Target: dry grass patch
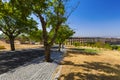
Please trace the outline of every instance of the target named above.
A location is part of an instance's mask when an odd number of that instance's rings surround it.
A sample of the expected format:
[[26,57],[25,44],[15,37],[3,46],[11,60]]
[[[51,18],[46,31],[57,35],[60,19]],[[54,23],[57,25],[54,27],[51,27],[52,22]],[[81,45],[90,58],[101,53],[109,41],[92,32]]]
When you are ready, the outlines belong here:
[[98,54],[100,55],[84,55],[82,54],[69,52],[68,54],[61,63],[62,67],[61,75],[59,79],[60,80],[120,80],[120,52],[116,51],[102,51],[102,52]]
[[5,49],[6,49],[5,46],[0,46],[0,50]]

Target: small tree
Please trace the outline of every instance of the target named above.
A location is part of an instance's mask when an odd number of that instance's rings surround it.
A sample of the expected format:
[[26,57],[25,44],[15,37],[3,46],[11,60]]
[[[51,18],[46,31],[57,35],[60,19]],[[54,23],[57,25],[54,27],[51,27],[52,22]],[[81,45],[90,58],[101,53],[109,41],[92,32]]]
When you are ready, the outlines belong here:
[[66,25],[62,25],[58,31],[57,38],[56,39],[56,43],[60,44],[59,45],[59,49],[58,50],[60,51],[61,46],[64,42],[65,40],[72,36],[75,32]]
[[23,15],[23,13],[13,5],[9,2],[4,2],[0,1],[0,8],[1,6],[0,11],[0,29],[9,39],[12,52],[13,51],[15,50],[14,41],[17,36],[23,32],[28,32],[33,29],[35,28],[37,23],[32,19],[25,17],[25,15]]

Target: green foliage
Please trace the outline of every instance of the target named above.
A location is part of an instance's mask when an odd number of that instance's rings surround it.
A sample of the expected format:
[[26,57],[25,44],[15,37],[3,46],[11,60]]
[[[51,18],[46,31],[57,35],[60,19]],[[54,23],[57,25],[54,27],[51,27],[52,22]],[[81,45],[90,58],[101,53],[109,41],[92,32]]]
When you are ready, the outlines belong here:
[[118,50],[119,47],[115,45],[113,45],[112,48],[112,50]]
[[75,48],[71,49],[72,51],[81,53],[82,54],[91,55],[95,55],[99,53],[100,51],[95,49],[91,49],[79,48]]
[[120,51],[120,45],[118,48],[118,51]]
[[80,45],[80,43],[79,42],[75,42],[73,43],[75,47],[81,46]]
[[112,47],[110,44],[101,42],[88,42],[86,43],[82,43],[81,46],[87,46],[100,48],[110,49],[111,51]]
[[22,43],[26,43],[24,42],[29,41],[29,38],[27,34],[23,34],[19,35],[16,39],[20,41]]
[[[0,18],[4,20],[4,23],[4,24],[3,25],[2,20],[1,23],[3,27],[5,28],[1,27],[2,32],[7,35],[12,34],[12,37],[16,37],[17,36],[22,32],[26,32],[30,33],[34,26],[35,28],[36,26],[36,22],[32,19],[30,17],[32,14],[36,16],[39,20],[42,27],[42,34],[42,38],[44,42],[44,47],[45,45],[46,50],[51,50],[47,48],[50,48],[52,46],[57,36],[59,28],[60,28],[63,23],[67,20],[65,14],[65,2],[66,4],[68,0],[21,0],[9,0],[9,2],[0,4],[1,9],[0,16],[1,17],[2,15],[2,18]],[[6,22],[7,24],[8,25],[4,25]],[[40,33],[38,32],[32,32],[35,33]],[[41,35],[35,35],[37,36],[41,36]],[[38,40],[37,37],[36,39]],[[48,52],[50,51],[45,51]]]
[[3,39],[4,37],[4,35],[2,34],[0,34],[0,39]]
[[18,9],[10,3],[2,3],[2,7],[0,11],[0,17],[1,15],[0,20],[0,30],[6,35],[10,37],[11,36],[15,37],[19,35],[20,33],[24,32],[28,32],[34,27],[35,28],[37,24],[33,19],[27,18],[28,14],[27,16],[23,18],[23,13]]
[[91,53],[98,53],[100,51],[93,49],[85,49],[84,52]]
[[0,30],[6,35],[10,42],[11,48],[11,50],[15,50],[14,45],[14,41],[16,37],[22,33],[29,33],[31,30],[36,29],[37,25],[36,27],[37,24],[36,21],[35,21],[31,18],[29,18],[29,14],[22,12],[21,9],[16,6],[14,5],[16,4],[12,4],[11,1],[11,0],[9,1],[11,2],[3,2],[1,1],[0,7],[1,5],[0,12]]
[[104,48],[109,49],[111,50],[112,48],[110,44],[106,43],[104,46]]
[[34,41],[38,42],[42,41],[42,31],[41,30],[37,30],[35,31],[31,31],[29,35],[29,38]]
[[72,36],[75,32],[66,25],[63,25],[63,27],[62,25],[58,31],[57,38],[56,39],[56,43],[64,43],[65,40]]
[[95,46],[99,48],[103,48],[105,43],[101,42],[97,42],[96,41]]

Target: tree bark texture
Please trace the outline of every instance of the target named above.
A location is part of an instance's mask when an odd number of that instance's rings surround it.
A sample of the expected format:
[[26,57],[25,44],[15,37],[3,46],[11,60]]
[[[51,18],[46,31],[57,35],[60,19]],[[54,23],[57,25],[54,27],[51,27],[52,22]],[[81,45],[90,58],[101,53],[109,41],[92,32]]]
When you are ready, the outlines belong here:
[[44,45],[45,49],[45,58],[46,62],[51,62],[51,56],[50,54],[51,50],[50,52],[51,47],[48,45]]
[[13,37],[9,37],[10,43],[11,51],[14,51],[15,50],[14,39]]
[[61,51],[61,43],[59,43],[59,46],[58,51]]

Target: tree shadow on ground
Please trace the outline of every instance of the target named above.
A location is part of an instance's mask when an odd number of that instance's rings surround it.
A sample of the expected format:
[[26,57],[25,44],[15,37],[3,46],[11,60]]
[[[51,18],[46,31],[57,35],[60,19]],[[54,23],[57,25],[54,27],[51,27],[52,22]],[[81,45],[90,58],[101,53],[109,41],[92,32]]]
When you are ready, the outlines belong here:
[[0,74],[7,72],[13,69],[23,65],[26,63],[31,61],[36,58],[44,55],[44,51],[42,50],[24,50],[22,51],[8,52],[2,54],[1,52],[0,57]]
[[[62,64],[65,65],[70,65],[76,67],[81,67],[85,70],[82,72],[72,72],[66,75],[62,75],[61,74],[60,79],[63,78],[65,78],[62,80],[120,80],[120,65],[116,64],[117,65],[112,65],[108,63],[100,62],[84,62],[84,64],[79,64],[81,65],[77,64],[73,64],[75,63],[68,61],[66,61]],[[97,73],[91,72],[93,71],[97,71]],[[77,77],[77,79],[74,78]]]

